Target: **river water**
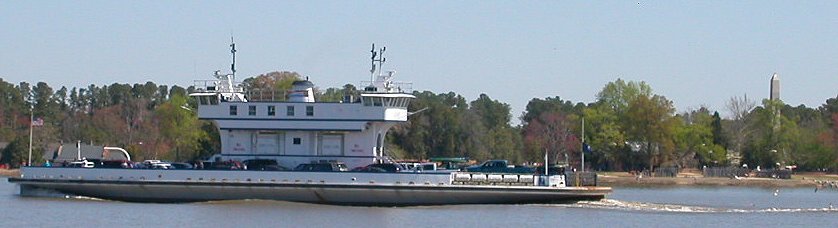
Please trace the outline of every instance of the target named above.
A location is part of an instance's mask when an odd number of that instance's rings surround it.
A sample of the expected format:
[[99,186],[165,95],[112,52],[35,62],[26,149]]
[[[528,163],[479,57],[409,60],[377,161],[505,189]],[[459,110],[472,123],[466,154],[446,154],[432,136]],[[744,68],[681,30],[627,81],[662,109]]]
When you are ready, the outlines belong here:
[[443,227],[447,226],[532,227],[568,227],[572,226],[615,227],[758,227],[765,226],[835,227],[838,222],[838,191],[831,190],[814,191],[814,188],[787,188],[777,189],[734,187],[623,188],[618,188],[603,201],[547,205],[470,205],[403,207],[355,207],[254,200],[174,204],[130,203],[84,198],[62,198],[22,197],[18,195],[19,188],[0,177],[0,227],[41,227],[78,226],[98,227],[113,226],[125,227],[154,226],[181,227],[254,227],[258,226],[279,227]]

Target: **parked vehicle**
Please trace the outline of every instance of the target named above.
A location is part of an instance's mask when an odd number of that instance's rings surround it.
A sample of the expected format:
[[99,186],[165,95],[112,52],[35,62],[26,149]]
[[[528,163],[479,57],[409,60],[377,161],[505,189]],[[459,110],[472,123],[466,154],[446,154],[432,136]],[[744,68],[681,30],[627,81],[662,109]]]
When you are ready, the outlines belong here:
[[400,163],[406,170],[416,172],[425,172],[436,171],[437,169],[437,164],[432,162],[402,162],[404,163]]
[[244,164],[238,161],[232,160],[228,161],[207,162],[203,162],[202,165],[203,169],[214,170],[243,170],[246,168]]
[[131,161],[125,160],[104,160],[100,162],[101,166],[96,166],[98,169],[99,167],[106,168],[130,168],[132,163]]
[[326,163],[319,163],[301,164],[296,167],[293,171],[309,171],[330,172],[336,172],[347,171],[348,169],[346,165],[342,163],[332,162]]
[[70,162],[66,167],[77,168],[93,168],[95,167],[94,163],[85,159],[83,160]]
[[279,165],[276,160],[268,159],[252,159],[250,160],[246,160],[241,162],[246,166],[247,170],[268,171],[286,171],[290,169]]
[[161,161],[159,160],[145,160],[143,163],[145,164],[147,168],[154,169],[172,169],[172,165],[170,163]]
[[485,162],[478,166],[472,166],[465,169],[469,172],[496,173],[534,173],[535,169],[531,167],[519,166],[509,165],[508,160],[490,160]]
[[384,173],[389,172],[386,170],[378,167],[368,166],[365,166],[361,167],[357,167],[349,171],[352,172],[367,172]]
[[370,167],[382,169],[386,171],[387,172],[400,172],[404,170],[404,168],[401,164],[389,163],[385,163],[381,164],[371,164],[366,167]]
[[173,169],[194,169],[194,167],[193,165],[189,163],[177,162],[172,162],[171,165]]

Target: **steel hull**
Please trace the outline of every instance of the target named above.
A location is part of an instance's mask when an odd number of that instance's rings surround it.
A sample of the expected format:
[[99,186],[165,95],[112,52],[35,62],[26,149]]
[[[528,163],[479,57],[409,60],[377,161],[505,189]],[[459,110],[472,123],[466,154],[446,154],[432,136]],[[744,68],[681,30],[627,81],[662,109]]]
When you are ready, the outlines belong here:
[[[570,202],[582,200],[597,200],[605,197],[612,189],[605,187],[564,187],[473,185],[455,185],[431,182],[408,182],[374,183],[366,182],[342,183],[335,181],[290,180],[286,182],[263,179],[237,179],[238,181],[216,179],[212,181],[180,180],[117,180],[101,178],[28,178],[24,176],[20,178],[10,178],[9,181],[21,185],[21,195],[30,196],[48,190],[64,194],[114,200],[138,202],[162,202],[169,203],[226,200],[257,199],[344,205],[399,206],[422,205],[469,204],[537,204]],[[424,176],[388,174],[329,174],[307,173],[311,175],[341,177],[340,175],[350,176],[354,179],[367,178],[375,178],[381,180],[385,178],[393,178],[401,180],[418,180]],[[229,171],[211,174],[247,176],[272,175],[307,175],[304,173],[272,174],[268,172]],[[176,175],[206,174],[201,171],[188,171]],[[63,173],[60,168],[48,172]],[[96,172],[90,170],[78,169],[82,172]],[[429,176],[438,179],[446,176]],[[164,173],[168,171],[154,171]]]

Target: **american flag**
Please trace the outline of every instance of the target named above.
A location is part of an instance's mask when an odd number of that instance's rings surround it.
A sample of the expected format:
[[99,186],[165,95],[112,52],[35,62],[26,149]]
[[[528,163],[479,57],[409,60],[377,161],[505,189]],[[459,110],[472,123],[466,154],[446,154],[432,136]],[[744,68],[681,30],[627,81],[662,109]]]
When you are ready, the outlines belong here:
[[44,124],[44,120],[41,118],[37,118],[33,120],[32,121],[31,125],[34,126],[43,126]]

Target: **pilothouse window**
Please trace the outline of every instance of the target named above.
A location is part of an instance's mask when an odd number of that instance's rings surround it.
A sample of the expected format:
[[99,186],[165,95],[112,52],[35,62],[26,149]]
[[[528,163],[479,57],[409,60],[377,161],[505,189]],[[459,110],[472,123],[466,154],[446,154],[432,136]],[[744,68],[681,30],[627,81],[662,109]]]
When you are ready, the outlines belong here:
[[363,97],[362,99],[364,107],[365,106],[372,106],[372,102],[371,97]]
[[374,97],[372,98],[373,100],[373,105],[376,106],[381,106],[383,105],[382,98],[378,97]]
[[237,115],[237,107],[236,105],[233,105],[229,106],[229,113],[232,117],[233,116]]

